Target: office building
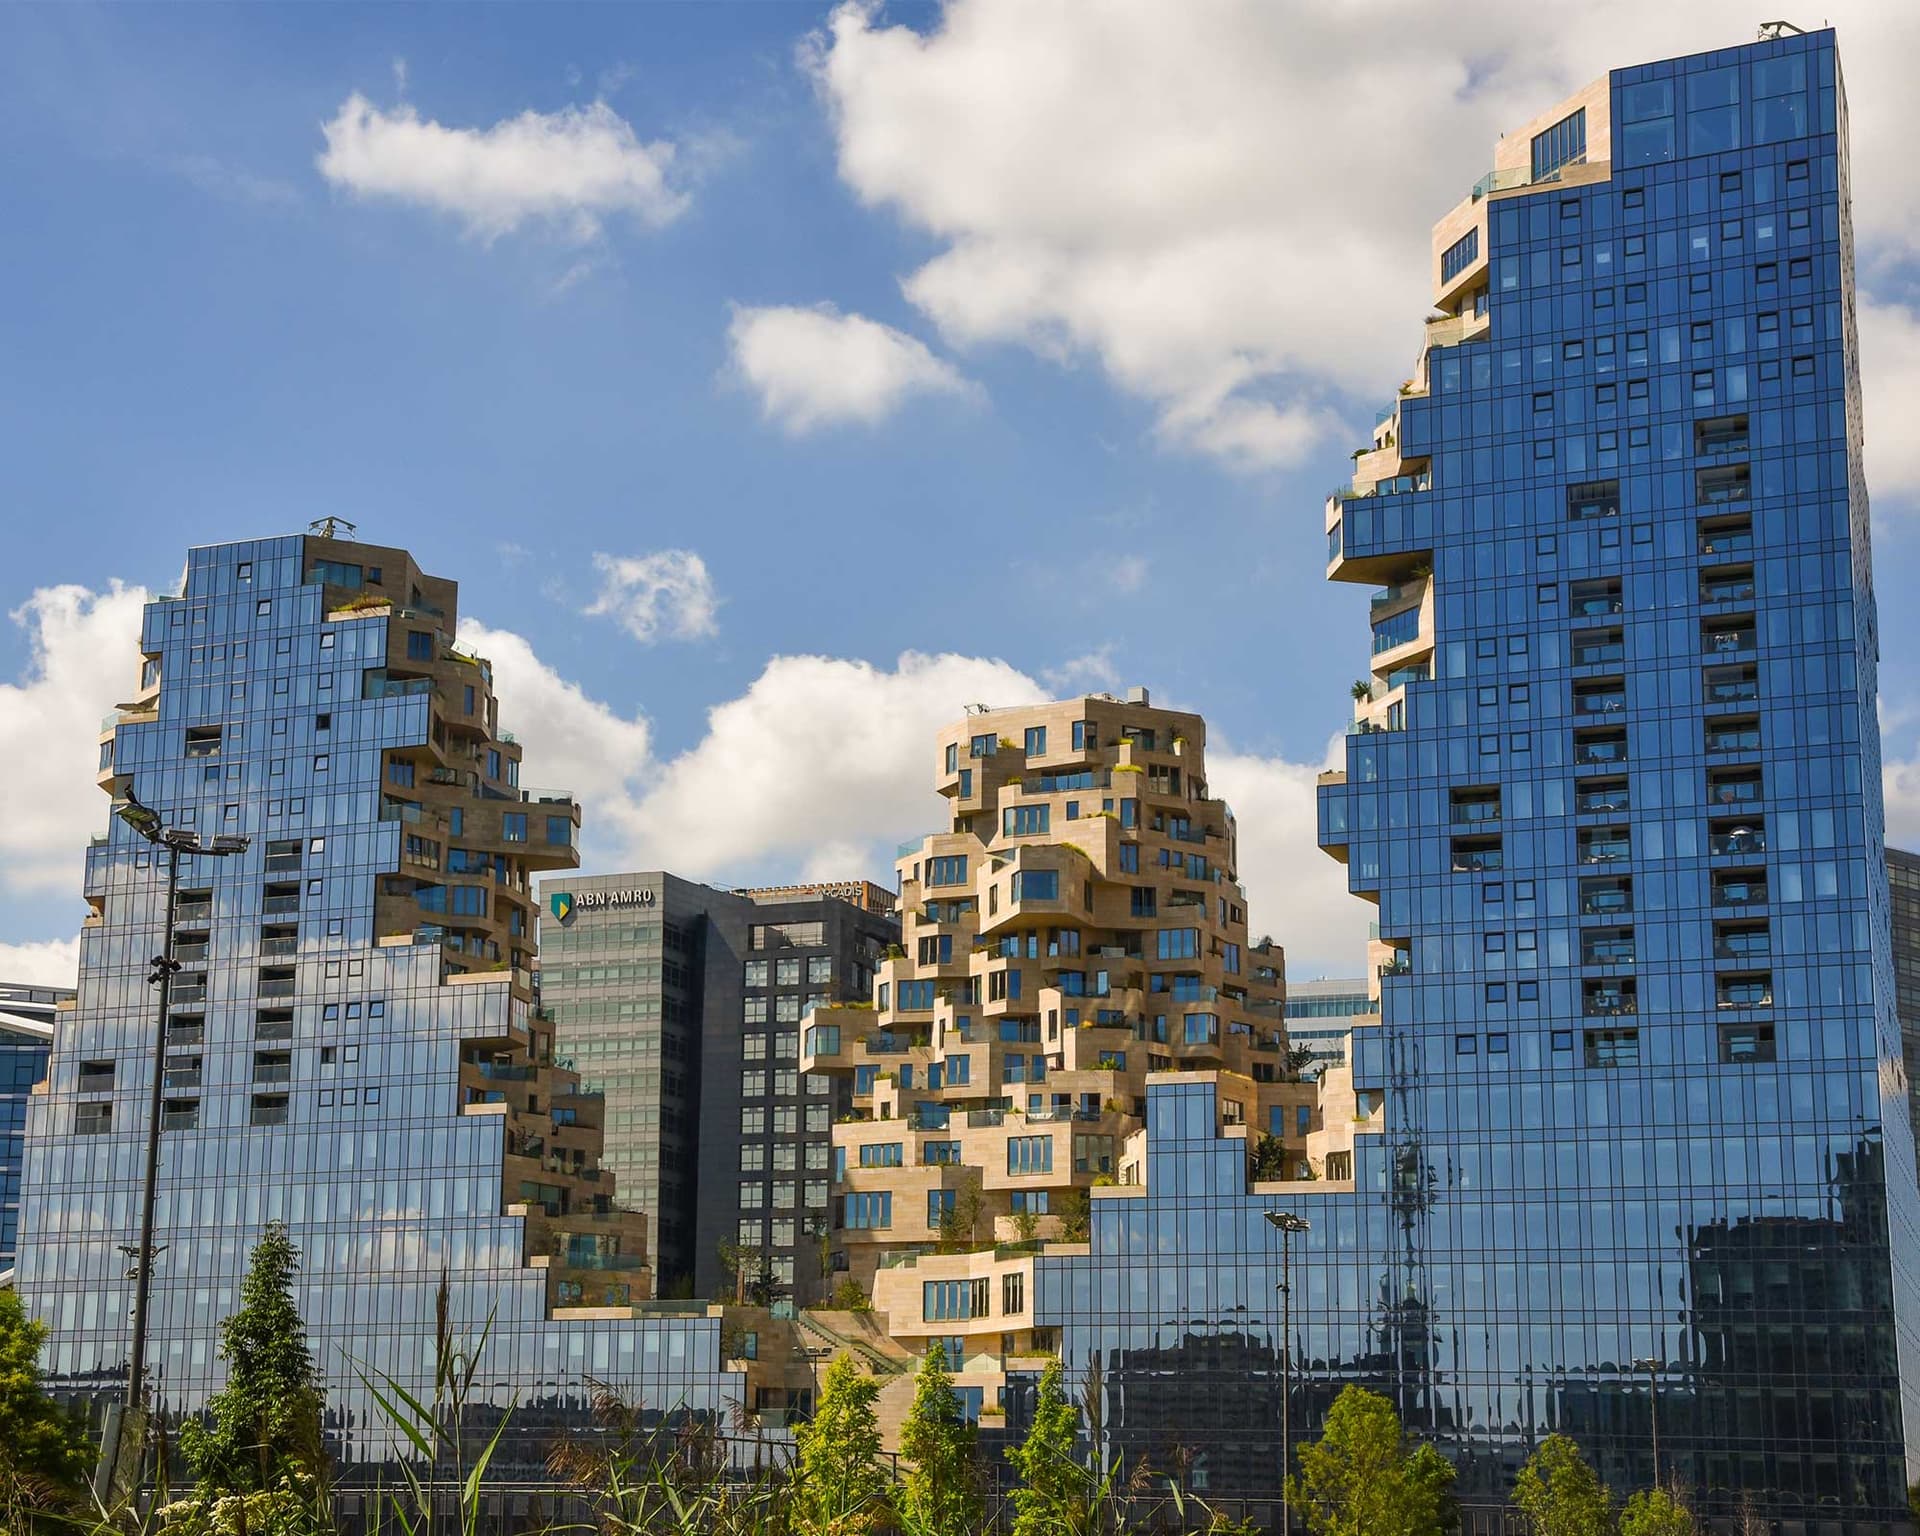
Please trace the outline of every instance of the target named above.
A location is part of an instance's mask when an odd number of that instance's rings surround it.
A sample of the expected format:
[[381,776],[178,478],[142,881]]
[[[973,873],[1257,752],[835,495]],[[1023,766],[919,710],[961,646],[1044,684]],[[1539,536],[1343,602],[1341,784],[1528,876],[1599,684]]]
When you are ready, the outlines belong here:
[[[868,996],[875,967],[899,935],[892,893],[863,881],[728,891],[654,872],[549,878],[541,887],[541,997],[554,1022],[557,1049],[606,1100],[605,1161],[627,1203],[645,1214],[662,1292],[730,1300],[769,1280],[779,1301],[806,1304],[822,1295],[830,1128],[835,1106],[828,1078],[799,1073],[800,1020],[809,1007]],[[735,1258],[729,1277],[722,1249]]]
[[128,1367],[130,1282],[122,1245],[136,1241],[156,1007],[146,970],[171,933],[178,972],[165,1022],[164,1091],[148,1382],[159,1408],[190,1414],[224,1381],[217,1336],[265,1223],[284,1220],[304,1262],[297,1296],[330,1397],[329,1432],[350,1480],[396,1449],[359,1379],[384,1375],[431,1399],[438,1290],[459,1340],[488,1339],[480,1373],[490,1404],[515,1403],[514,1432],[494,1466],[503,1476],[533,1476],[553,1427],[588,1413],[591,1377],[656,1407],[718,1412],[740,1394],[741,1377],[722,1368],[717,1317],[650,1317],[643,1227],[599,1165],[601,1101],[558,1063],[531,988],[533,872],[574,867],[579,808],[569,794],[520,785],[520,747],[501,725],[488,662],[458,646],[455,583],[423,574],[405,552],[314,534],[194,548],[182,595],[146,606],[128,693],[101,736],[99,784],[118,803],[135,794],[169,829],[249,840],[238,856],[186,856],[170,913],[165,857],[117,815],[87,851],[78,1005],[62,1016],[45,1088],[29,1106],[19,1286],[30,1309],[51,1327],[44,1365],[55,1392],[118,1397]]
[[881,965],[870,1005],[813,1010],[802,1046],[801,1070],[835,1075],[849,1086],[851,1111],[832,1132],[833,1265],[866,1295],[890,1337],[918,1352],[943,1349],[969,1409],[1001,1408],[1008,1377],[1031,1373],[1059,1341],[1058,1325],[1040,1326],[1032,1309],[1035,1255],[1045,1241],[1085,1242],[1095,1187],[1138,1182],[1144,1086],[1158,1076],[1218,1085],[1213,1131],[1230,1138],[1243,1170],[1264,1145],[1263,1177],[1342,1170],[1352,1138],[1344,1123],[1367,1108],[1347,1105],[1337,1148],[1326,1145],[1313,1086],[1287,1071],[1282,954],[1250,939],[1232,814],[1207,786],[1204,722],[1196,715],[1152,708],[1143,689],[1130,702],[1102,696],[1027,707],[977,710],[940,735],[938,790],[949,803],[950,823],[901,855],[902,946]]
[[[1524,1456],[1551,1430],[1570,1429],[1616,1491],[1645,1486],[1674,1478],[1706,1517],[1760,1516],[1795,1534],[1906,1530],[1917,1373],[1917,1198],[1890,937],[1875,701],[1878,639],[1861,443],[1844,97],[1830,30],[1617,70],[1498,140],[1493,170],[1435,227],[1433,306],[1417,361],[1325,514],[1330,577],[1370,587],[1370,674],[1340,768],[1320,786],[1319,839],[1378,912],[1379,1021],[1352,1031],[1352,1089],[1380,1106],[1354,1133],[1353,1178],[1249,1196],[1210,1083],[1149,1086],[1146,1189],[1095,1192],[1090,1256],[1042,1260],[1036,1322],[1058,1330],[1068,1359],[1107,1366],[1107,1443],[1131,1459],[1175,1438],[1205,1452],[1215,1494],[1271,1494],[1279,1426],[1233,1407],[1242,1371],[1290,1370],[1293,1436],[1312,1437],[1345,1383],[1375,1386],[1456,1465],[1470,1527],[1496,1521]],[[1269,1209],[1311,1221],[1291,1242],[1293,1328],[1277,1337],[1282,1244]],[[1193,1416],[1176,1423],[1153,1384],[1177,1371]]]
[[1893,962],[1907,1086],[1910,1121],[1920,1126],[1920,855],[1888,847],[1887,864],[1890,888]]
[[1286,1029],[1290,1049],[1307,1056],[1301,1069],[1305,1075],[1316,1077],[1327,1067],[1346,1064],[1348,1039],[1355,1025],[1374,1022],[1378,1013],[1377,990],[1363,977],[1289,981],[1285,1007]]
[[16,1257],[26,1112],[31,1090],[45,1078],[58,1012],[73,1003],[73,990],[0,983],[0,1277],[10,1276]]

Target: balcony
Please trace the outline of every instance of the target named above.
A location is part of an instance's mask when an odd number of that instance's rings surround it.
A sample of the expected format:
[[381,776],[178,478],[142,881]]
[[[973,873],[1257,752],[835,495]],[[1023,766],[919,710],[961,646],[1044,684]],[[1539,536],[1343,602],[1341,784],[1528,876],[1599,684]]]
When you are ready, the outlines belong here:
[[1710,831],[1709,842],[1710,855],[1718,857],[1739,857],[1766,852],[1765,826],[1758,824],[1736,826],[1723,831]]
[[1631,796],[1627,779],[1590,781],[1580,784],[1576,793],[1576,809],[1579,814],[1622,814],[1631,810]]
[[1624,611],[1620,578],[1591,578],[1570,582],[1569,587],[1570,608],[1575,618],[1595,618],[1617,615]]
[[1594,931],[1583,936],[1582,964],[1595,966],[1629,966],[1636,963],[1636,938],[1630,929],[1617,932]]
[[1574,753],[1576,765],[1618,765],[1628,762],[1628,748],[1625,732],[1611,732],[1576,737]]
[[1739,874],[1729,873],[1715,877],[1711,902],[1716,906],[1739,907],[1766,905],[1769,898],[1768,886],[1764,874]]
[[1582,864],[1597,864],[1628,860],[1631,856],[1630,837],[1623,831],[1600,835],[1582,834],[1579,841],[1579,859]]
[[1750,603],[1755,599],[1756,591],[1751,569],[1703,573],[1700,579],[1699,598],[1701,604]]
[[1716,1006],[1721,1009],[1747,1009],[1770,1008],[1773,1002],[1770,975],[1762,974],[1754,976],[1721,978],[1716,987]]
[[1757,647],[1757,633],[1751,622],[1747,624],[1703,626],[1701,634],[1701,654],[1717,657],[1752,654]]
[[1710,668],[1705,672],[1703,691],[1706,704],[1711,707],[1754,702],[1760,698],[1756,669],[1751,666],[1723,668]]
[[1576,716],[1604,716],[1622,713],[1627,709],[1627,699],[1624,685],[1616,683],[1608,686],[1584,686],[1575,688],[1573,702]]
[[1589,1017],[1619,1017],[1637,1014],[1637,990],[1632,983],[1613,984],[1588,982],[1582,987],[1582,1015]]
[[1705,747],[1709,755],[1755,751],[1760,747],[1760,730],[1756,721],[1709,722],[1705,731]]
[[1628,878],[1603,880],[1582,880],[1580,894],[1580,913],[1586,916],[1612,916],[1629,913],[1633,910],[1632,884]]
[[1579,632],[1575,633],[1571,651],[1572,665],[1579,667],[1625,663],[1625,644],[1618,630]]

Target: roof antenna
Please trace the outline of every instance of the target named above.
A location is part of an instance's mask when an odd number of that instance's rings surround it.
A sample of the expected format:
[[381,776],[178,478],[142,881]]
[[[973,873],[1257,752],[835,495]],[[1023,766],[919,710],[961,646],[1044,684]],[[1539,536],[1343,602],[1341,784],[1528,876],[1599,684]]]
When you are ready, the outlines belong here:
[[1776,40],[1788,36],[1806,36],[1804,29],[1795,24],[1782,20],[1761,22],[1758,31],[1758,37],[1760,41]]
[[357,525],[342,518],[330,515],[311,521],[308,526],[309,535],[332,540],[342,536],[338,530],[344,530],[345,536],[350,537],[357,533]]

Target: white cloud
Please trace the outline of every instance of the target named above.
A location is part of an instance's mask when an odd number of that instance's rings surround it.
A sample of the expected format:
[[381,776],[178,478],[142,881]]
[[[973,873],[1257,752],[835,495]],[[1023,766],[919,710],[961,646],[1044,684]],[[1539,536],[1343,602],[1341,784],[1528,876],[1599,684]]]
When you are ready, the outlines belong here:
[[491,661],[503,725],[525,744],[525,782],[572,789],[580,799],[588,848],[598,851],[624,850],[632,832],[632,810],[646,791],[652,765],[650,726],[642,715],[622,716],[540,660],[529,643],[520,635],[463,618],[457,634],[462,647]]
[[[878,5],[844,3],[802,52],[833,117],[842,177],[859,197],[935,237],[943,248],[903,280],[907,295],[956,347],[1011,342],[1063,362],[1093,357],[1120,388],[1153,404],[1165,439],[1243,469],[1296,463],[1335,432],[1340,393],[1386,398],[1412,362],[1428,301],[1429,226],[1488,167],[1495,138],[1613,66],[1750,40],[1754,12],[1729,0],[1643,0],[1558,10],[1547,27],[1534,0],[1488,0],[1464,28],[1456,12],[1411,0],[1301,8],[1256,0],[1200,0],[1178,9],[1150,0],[1073,7],[1015,0],[951,0],[924,32],[890,22]],[[1920,241],[1920,161],[1910,153],[1905,74],[1920,48],[1920,7],[1834,0],[1849,88],[1858,228],[1868,243],[1912,251]]]
[[77,937],[24,943],[0,943],[0,981],[19,985],[73,988],[77,982],[79,959],[79,941]]
[[98,728],[105,713],[136,690],[139,669],[138,626],[146,591],[115,582],[104,594],[73,584],[38,589],[9,616],[30,635],[30,662],[18,683],[0,683],[0,762],[5,764],[5,814],[0,816],[0,886],[13,894],[46,893],[70,895],[77,907],[86,837],[105,826],[110,802],[96,785]]
[[1920,492],[1920,437],[1911,424],[1920,417],[1920,314],[1905,305],[1861,300],[1857,312],[1866,431],[1864,455],[1871,493],[1905,499]]
[[545,114],[527,111],[486,128],[455,128],[422,117],[408,104],[385,111],[355,92],[323,128],[326,145],[315,164],[328,182],[360,196],[381,197],[453,214],[464,221],[470,233],[490,241],[531,221],[552,223],[580,242],[594,238],[604,216],[624,211],[648,226],[664,226],[686,209],[688,196],[669,182],[676,146],[666,142],[642,143],[630,125],[602,101]]
[[585,611],[589,615],[614,617],[633,638],[645,644],[660,638],[695,639],[716,635],[719,600],[704,561],[695,551],[671,549],[637,557],[619,557],[597,552],[592,559],[602,578],[599,595]]
[[978,390],[915,337],[870,319],[824,306],[736,307],[728,331],[734,372],[757,394],[765,416],[796,436],[829,426],[879,423],[915,394],[971,396]]
[[1112,691],[1119,686],[1119,672],[1115,663],[1113,642],[1107,642],[1089,651],[1042,670],[1041,676],[1051,694],[1057,697],[1070,697],[1086,691]]
[[[776,656],[743,694],[710,710],[705,737],[677,757],[653,761],[645,721],[624,719],[543,665],[519,636],[464,623],[461,642],[492,658],[506,722],[524,742],[526,778],[566,782],[581,795],[587,865],[600,869],[659,867],[722,884],[865,876],[890,883],[895,846],[945,824],[945,807],[933,790],[936,732],[975,702],[1014,706],[1073,691],[1053,674],[1045,686],[1001,660],[906,652],[890,667],[824,656]],[[1352,972],[1363,963],[1369,908],[1346,892],[1344,869],[1316,846],[1314,783],[1319,767],[1217,748],[1208,756],[1212,786],[1236,812],[1252,926],[1279,939],[1303,975]],[[1110,666],[1098,653],[1080,662]]]
[[770,867],[777,872],[808,861],[824,843],[861,847],[880,877],[891,869],[894,844],[945,822],[943,803],[933,794],[936,731],[977,700],[1003,706],[1044,698],[1039,685],[1003,661],[907,652],[890,669],[859,661],[816,656],[775,656],[743,694],[710,710],[704,739],[660,768],[636,815],[638,846],[650,863],[746,878]]

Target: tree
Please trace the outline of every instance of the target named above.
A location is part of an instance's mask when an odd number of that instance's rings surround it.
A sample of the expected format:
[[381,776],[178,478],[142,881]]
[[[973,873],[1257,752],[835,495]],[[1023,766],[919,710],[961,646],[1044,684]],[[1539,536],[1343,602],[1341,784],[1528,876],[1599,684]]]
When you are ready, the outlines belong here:
[[849,1355],[838,1355],[826,1373],[813,1419],[796,1430],[799,1474],[794,1503],[794,1527],[808,1536],[850,1536],[883,1528],[889,1514],[887,1474],[880,1461],[881,1444],[875,1407],[879,1385],[858,1370]]
[[1321,1438],[1299,1451],[1301,1473],[1287,1485],[1291,1504],[1305,1512],[1310,1529],[1319,1536],[1425,1536],[1451,1528],[1458,1518],[1451,1491],[1455,1470],[1431,1445],[1410,1449],[1397,1414],[1387,1398],[1355,1386],[1344,1388],[1328,1414]]
[[1668,1491],[1657,1489],[1638,1491],[1630,1496],[1622,1510],[1618,1527],[1620,1536],[1694,1536],[1696,1526],[1691,1512]]
[[1552,1434],[1535,1449],[1516,1479],[1512,1502],[1526,1515],[1536,1536],[1609,1536],[1613,1525],[1611,1499],[1603,1483],[1585,1459],[1578,1444],[1565,1434]]
[[976,1454],[976,1433],[966,1421],[947,1367],[945,1347],[937,1344],[926,1352],[917,1376],[913,1403],[901,1429],[900,1451],[912,1464],[900,1491],[899,1510],[902,1526],[909,1536],[972,1536],[984,1522],[984,1502]]
[[1250,1156],[1249,1179],[1254,1182],[1280,1180],[1286,1177],[1286,1149],[1284,1143],[1271,1133],[1263,1133],[1256,1142]]
[[1041,1376],[1033,1418],[1023,1444],[1006,1451],[1023,1484],[1012,1495],[1016,1513],[1010,1536],[1056,1536],[1059,1532],[1081,1529],[1087,1507],[1087,1473],[1074,1454],[1080,1422],[1079,1412],[1067,1394],[1064,1367],[1058,1358],[1048,1362]]
[[37,1359],[48,1333],[45,1325],[28,1316],[18,1293],[0,1288],[0,1531],[33,1530],[36,1516],[71,1510],[84,1496],[93,1453],[84,1422],[62,1410],[45,1392]]
[[255,1248],[241,1290],[239,1309],[222,1324],[221,1354],[228,1364],[228,1385],[209,1401],[206,1418],[183,1424],[180,1448],[203,1493],[250,1493],[297,1481],[320,1482],[326,1469],[321,1437],[322,1394],[293,1292],[301,1258],[283,1223],[271,1222]]

